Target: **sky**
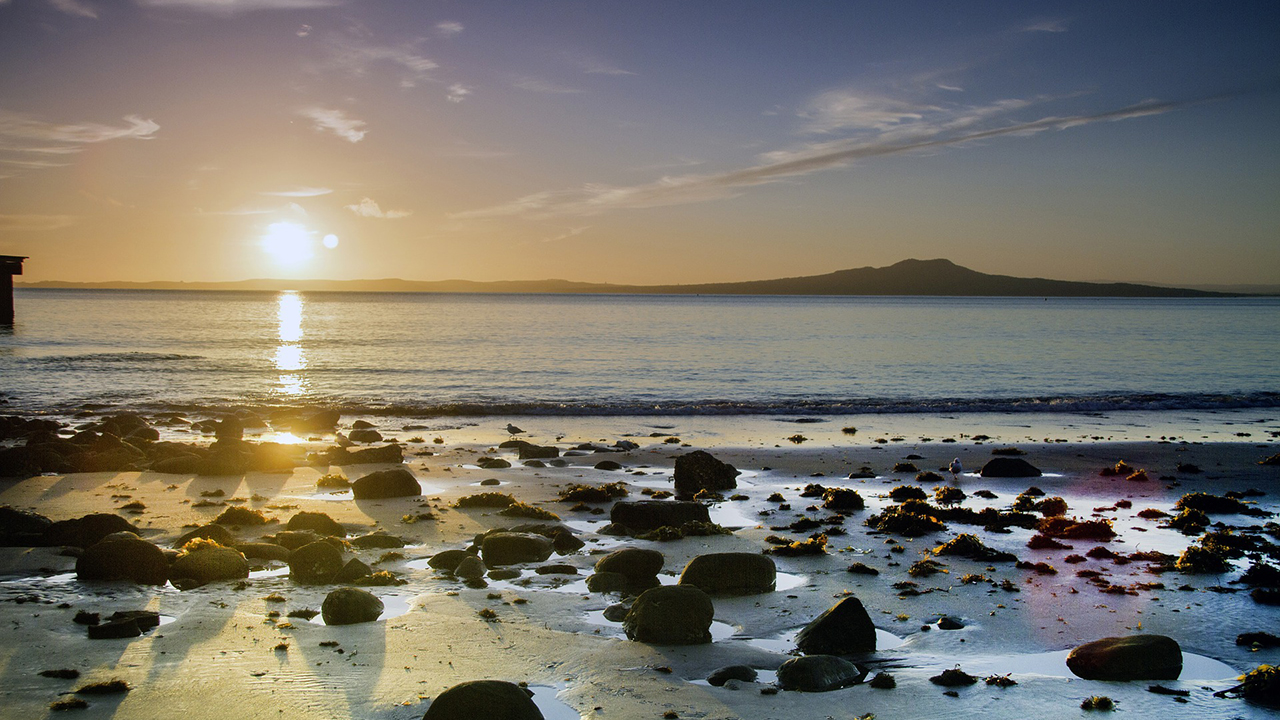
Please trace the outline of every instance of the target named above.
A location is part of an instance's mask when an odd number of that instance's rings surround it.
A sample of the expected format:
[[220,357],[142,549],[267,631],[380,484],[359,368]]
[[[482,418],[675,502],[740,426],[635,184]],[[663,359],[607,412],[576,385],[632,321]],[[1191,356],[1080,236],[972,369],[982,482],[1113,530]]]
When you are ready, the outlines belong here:
[[809,275],[918,258],[945,258],[983,272],[1074,280],[1181,284],[1280,283],[1280,6],[1273,2],[1027,2],[547,0],[0,0],[0,254],[27,255],[25,281],[217,281],[255,278],[536,280],[546,278],[640,284],[715,282]]

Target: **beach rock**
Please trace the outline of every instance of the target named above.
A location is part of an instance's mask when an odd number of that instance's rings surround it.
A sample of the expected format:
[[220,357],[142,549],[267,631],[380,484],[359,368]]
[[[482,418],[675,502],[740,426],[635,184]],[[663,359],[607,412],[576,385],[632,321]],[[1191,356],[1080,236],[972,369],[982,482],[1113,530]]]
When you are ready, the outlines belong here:
[[525,442],[517,441],[520,442],[518,449],[518,456],[520,460],[539,459],[549,459],[559,457],[559,448],[552,446],[540,446]]
[[495,680],[478,680],[459,684],[447,689],[432,701],[422,720],[476,720],[482,718],[486,720],[544,720],[544,716],[533,701],[528,691],[513,683]]
[[273,543],[258,542],[260,543],[243,543],[232,546],[247,558],[287,562],[291,552],[287,547]]
[[346,562],[340,570],[333,577],[332,582],[337,584],[354,583],[373,574],[373,569],[367,564],[357,558],[352,558]]
[[405,468],[399,467],[393,469],[375,472],[364,476],[354,481],[351,485],[354,499],[377,499],[418,496],[422,494],[421,487],[412,472]]
[[352,538],[348,541],[352,546],[361,549],[382,549],[401,548],[405,546],[406,542],[401,538],[381,532],[376,532],[369,534]]
[[151,471],[168,474],[199,474],[204,460],[203,456],[192,453],[186,453],[169,457],[153,462],[151,466]]
[[824,692],[856,684],[866,674],[857,665],[837,656],[820,654],[790,659],[777,669],[777,683],[783,690],[810,692]]
[[137,637],[142,634],[142,629],[136,620],[131,618],[121,618],[86,627],[88,639],[115,639]]
[[772,559],[762,554],[734,552],[707,554],[694,557],[686,566],[680,575],[679,584],[697,587],[710,595],[745,595],[771,592],[775,589],[776,577],[776,566]]
[[169,575],[172,580],[188,580],[201,585],[216,581],[247,578],[249,574],[248,564],[244,556],[238,551],[229,547],[205,546],[184,554],[174,561],[170,569]]
[[500,532],[485,537],[481,549],[481,554],[486,565],[491,568],[499,566],[533,562],[543,562],[551,556],[554,548],[553,543],[547,538],[537,534],[529,533]]
[[796,638],[797,648],[803,653],[813,655],[823,654],[842,655],[876,651],[875,627],[861,601],[850,595],[821,614],[800,631]]
[[304,531],[289,531],[288,530],[278,532],[273,535],[265,536],[262,540],[288,548],[290,550],[295,550],[309,544],[322,541],[325,537],[308,530]]
[[331,544],[322,541],[309,544],[295,550],[289,555],[290,578],[301,584],[325,584],[331,582],[333,577],[343,568],[342,553]]
[[399,463],[403,462],[403,448],[399,445],[393,443],[384,446],[352,450],[340,447],[332,449],[324,456],[331,465],[342,466],[362,464]]
[[370,592],[357,588],[343,587],[329,592],[322,604],[321,615],[326,625],[346,625],[376,621],[385,608],[383,602]]
[[303,418],[290,420],[284,425],[297,432],[307,433],[314,432],[320,433],[334,430],[340,419],[339,411],[331,409],[325,409]]
[[740,473],[734,466],[720,461],[705,451],[697,450],[676,458],[673,477],[675,493],[678,499],[689,499],[702,490],[715,492],[737,488],[736,478]]
[[206,539],[228,547],[233,546],[236,542],[235,536],[226,527],[216,524],[209,524],[197,528],[184,534],[174,541],[173,547],[181,548],[193,539]]
[[484,562],[478,557],[474,555],[468,554],[453,568],[452,573],[456,576],[465,580],[477,580],[483,578],[486,572],[486,568]]
[[587,577],[586,584],[588,591],[596,593],[622,593],[633,594],[661,585],[655,576],[637,581],[633,581],[626,576],[615,572],[597,572]]
[[688,586],[660,586],[645,591],[637,598],[623,621],[624,629],[628,638],[634,641],[660,645],[687,645],[708,643],[712,641],[710,627],[714,614],[713,604],[709,596],[699,589]]
[[459,563],[469,557],[475,557],[474,554],[464,550],[454,549],[442,551],[432,556],[428,561],[428,566],[434,569],[441,570],[448,572],[454,572]]
[[608,460],[603,460],[594,465],[595,469],[606,471],[615,471],[622,470],[624,466],[616,461]]
[[612,552],[602,557],[595,563],[594,570],[598,573],[619,573],[632,581],[641,582],[647,581],[655,577],[662,569],[664,562],[664,557],[662,553],[656,550],[641,548],[623,548]]
[[76,519],[54,522],[46,528],[41,543],[48,546],[70,546],[86,548],[100,541],[107,536],[117,532],[131,532],[135,533],[139,530],[126,520],[116,515],[101,513],[86,515]]
[[1041,477],[1041,471],[1022,458],[1001,456],[992,458],[983,467],[980,472],[982,477],[1012,478],[1031,477]]
[[77,578],[83,581],[95,581],[127,580],[143,584],[164,585],[168,580],[169,564],[163,552],[158,546],[130,534],[113,535],[87,548],[76,561]]
[[611,507],[610,519],[612,523],[623,526],[632,531],[643,532],[666,526],[679,527],[689,522],[710,522],[709,512],[706,506],[698,502],[684,501],[619,501]]
[[350,441],[357,443],[373,443],[383,441],[383,436],[376,429],[368,428],[358,428],[349,432],[347,436]]
[[1180,675],[1183,663],[1180,647],[1174,639],[1161,635],[1135,635],[1123,637],[1110,637],[1087,643],[1073,649],[1067,657],[1066,664],[1073,674],[1084,679],[1121,681],[1134,680],[1176,680]]
[[303,511],[294,515],[287,524],[286,529],[291,531],[302,530],[310,530],[318,534],[336,537],[345,537],[347,533],[344,527],[325,513]]
[[733,665],[719,668],[715,670],[706,678],[709,685],[717,687],[724,686],[727,681],[732,680],[738,680],[744,682],[754,682],[758,675],[757,671],[749,666],[743,665]]
[[614,603],[606,607],[602,614],[603,618],[610,622],[622,622],[630,609],[630,604],[623,602]]
[[0,507],[0,546],[13,547],[26,547],[39,545],[44,534],[53,523],[50,519],[37,513],[18,510],[7,505]]

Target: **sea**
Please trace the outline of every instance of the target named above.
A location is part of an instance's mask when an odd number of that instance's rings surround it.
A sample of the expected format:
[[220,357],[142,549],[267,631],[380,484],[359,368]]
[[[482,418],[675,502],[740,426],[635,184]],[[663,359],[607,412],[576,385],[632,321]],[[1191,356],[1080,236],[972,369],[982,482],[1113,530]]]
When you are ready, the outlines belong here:
[[1061,412],[1127,410],[1266,408],[1280,406],[1280,298],[1175,299],[445,294],[46,289],[16,289],[16,325],[0,329],[0,413],[68,413],[84,407],[125,406],[141,411],[214,412],[231,408],[339,407],[346,413],[411,417],[517,415],[840,415],[874,413]]

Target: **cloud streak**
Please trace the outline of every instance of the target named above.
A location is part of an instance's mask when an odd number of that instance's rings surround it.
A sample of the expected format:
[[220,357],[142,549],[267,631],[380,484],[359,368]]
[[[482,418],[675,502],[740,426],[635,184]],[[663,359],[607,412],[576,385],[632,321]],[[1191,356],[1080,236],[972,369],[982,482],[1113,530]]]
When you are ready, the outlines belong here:
[[332,193],[333,189],[327,188],[301,186],[293,189],[278,191],[266,191],[259,193],[262,195],[282,197],[313,197],[320,196]]
[[316,107],[310,107],[299,110],[299,114],[312,120],[314,124],[314,129],[321,131],[328,131],[352,143],[360,142],[367,135],[366,125],[364,121],[349,117],[341,110]]
[[413,87],[420,80],[428,79],[430,72],[438,67],[437,63],[415,52],[412,46],[386,46],[363,43],[349,38],[341,38],[331,43],[329,49],[329,66],[355,76],[362,76],[368,74],[374,66],[381,64],[394,66],[405,73],[401,81],[402,86]]
[[270,10],[298,10],[333,7],[345,4],[345,0],[135,0],[136,4],[143,7],[170,8],[211,13],[226,14]]
[[67,215],[11,214],[0,214],[0,232],[10,231],[15,232],[47,231],[59,229],[74,224],[75,218]]
[[81,0],[49,0],[49,4],[59,11],[69,15],[93,19],[98,19],[98,14],[96,8]]
[[[744,189],[843,167],[860,160],[968,145],[1007,136],[1024,137],[1055,130],[1163,114],[1198,102],[1150,102],[1098,113],[1048,117],[981,128],[982,123],[1028,105],[1030,101],[1010,100],[958,113],[942,121],[916,121],[898,126],[891,122],[888,129],[843,140],[811,144],[798,150],[777,151],[763,155],[761,164],[721,173],[665,177],[650,183],[628,186],[586,185],[582,189],[533,193],[498,206],[452,214],[455,219],[521,216],[540,218],[562,216],[589,216],[616,209],[657,207],[705,201],[734,196]],[[873,129],[883,120],[872,117]]]
[[366,197],[360,203],[344,206],[349,210],[361,217],[386,219],[398,219],[411,215],[413,211],[397,210],[382,210],[378,204],[370,198]]

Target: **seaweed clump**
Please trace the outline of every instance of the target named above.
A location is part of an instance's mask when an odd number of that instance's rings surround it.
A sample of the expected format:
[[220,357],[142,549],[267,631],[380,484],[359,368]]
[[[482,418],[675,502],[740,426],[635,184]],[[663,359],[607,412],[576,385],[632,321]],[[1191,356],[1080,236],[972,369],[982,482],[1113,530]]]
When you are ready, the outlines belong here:
[[889,493],[889,497],[896,502],[904,502],[908,500],[918,500],[923,501],[927,499],[927,496],[923,489],[915,486],[903,485],[892,488]]
[[244,526],[258,526],[266,524],[268,520],[261,511],[242,507],[230,507],[225,510],[214,519],[213,523],[221,525]]
[[1242,513],[1250,509],[1248,505],[1235,498],[1219,496],[1201,492],[1184,494],[1175,505],[1175,509],[1182,510],[1198,510],[1206,514],[1235,514]]
[[1037,523],[1036,528],[1040,533],[1049,537],[1067,539],[1109,541],[1117,536],[1109,520],[1098,520],[1082,521],[1060,517],[1048,517]]
[[1280,667],[1263,664],[1239,678],[1242,682],[1234,687],[1214,693],[1216,697],[1238,697],[1250,702],[1267,707],[1275,708],[1280,707]]
[[985,545],[979,538],[974,535],[965,533],[959,535],[953,539],[933,549],[934,555],[942,555],[962,557],[983,562],[1014,562],[1018,559],[1011,553],[996,550]]
[[494,492],[487,492],[461,497],[453,505],[458,508],[506,508],[518,502],[514,497],[506,493]]
[[925,502],[917,500],[909,500],[898,505],[887,508],[881,513],[873,515],[865,521],[868,526],[881,531],[907,537],[915,537],[947,530],[946,525],[934,516],[934,509]]
[[1219,574],[1227,572],[1230,568],[1229,563],[1220,555],[1210,550],[1197,546],[1190,546],[1184,551],[1175,564],[1175,568],[1180,572],[1194,574]]
[[554,521],[560,521],[559,516],[554,513],[542,508],[517,501],[507,506],[500,511],[499,514],[505,516],[527,518],[539,520]]
[[560,491],[558,499],[563,502],[605,503],[629,494],[624,482],[619,481],[596,486],[580,484],[574,484]]
[[820,555],[826,553],[827,535],[819,533],[800,541],[791,541],[775,536],[766,537],[766,541],[774,544],[774,546],[766,549],[764,553],[785,557],[811,555]]

